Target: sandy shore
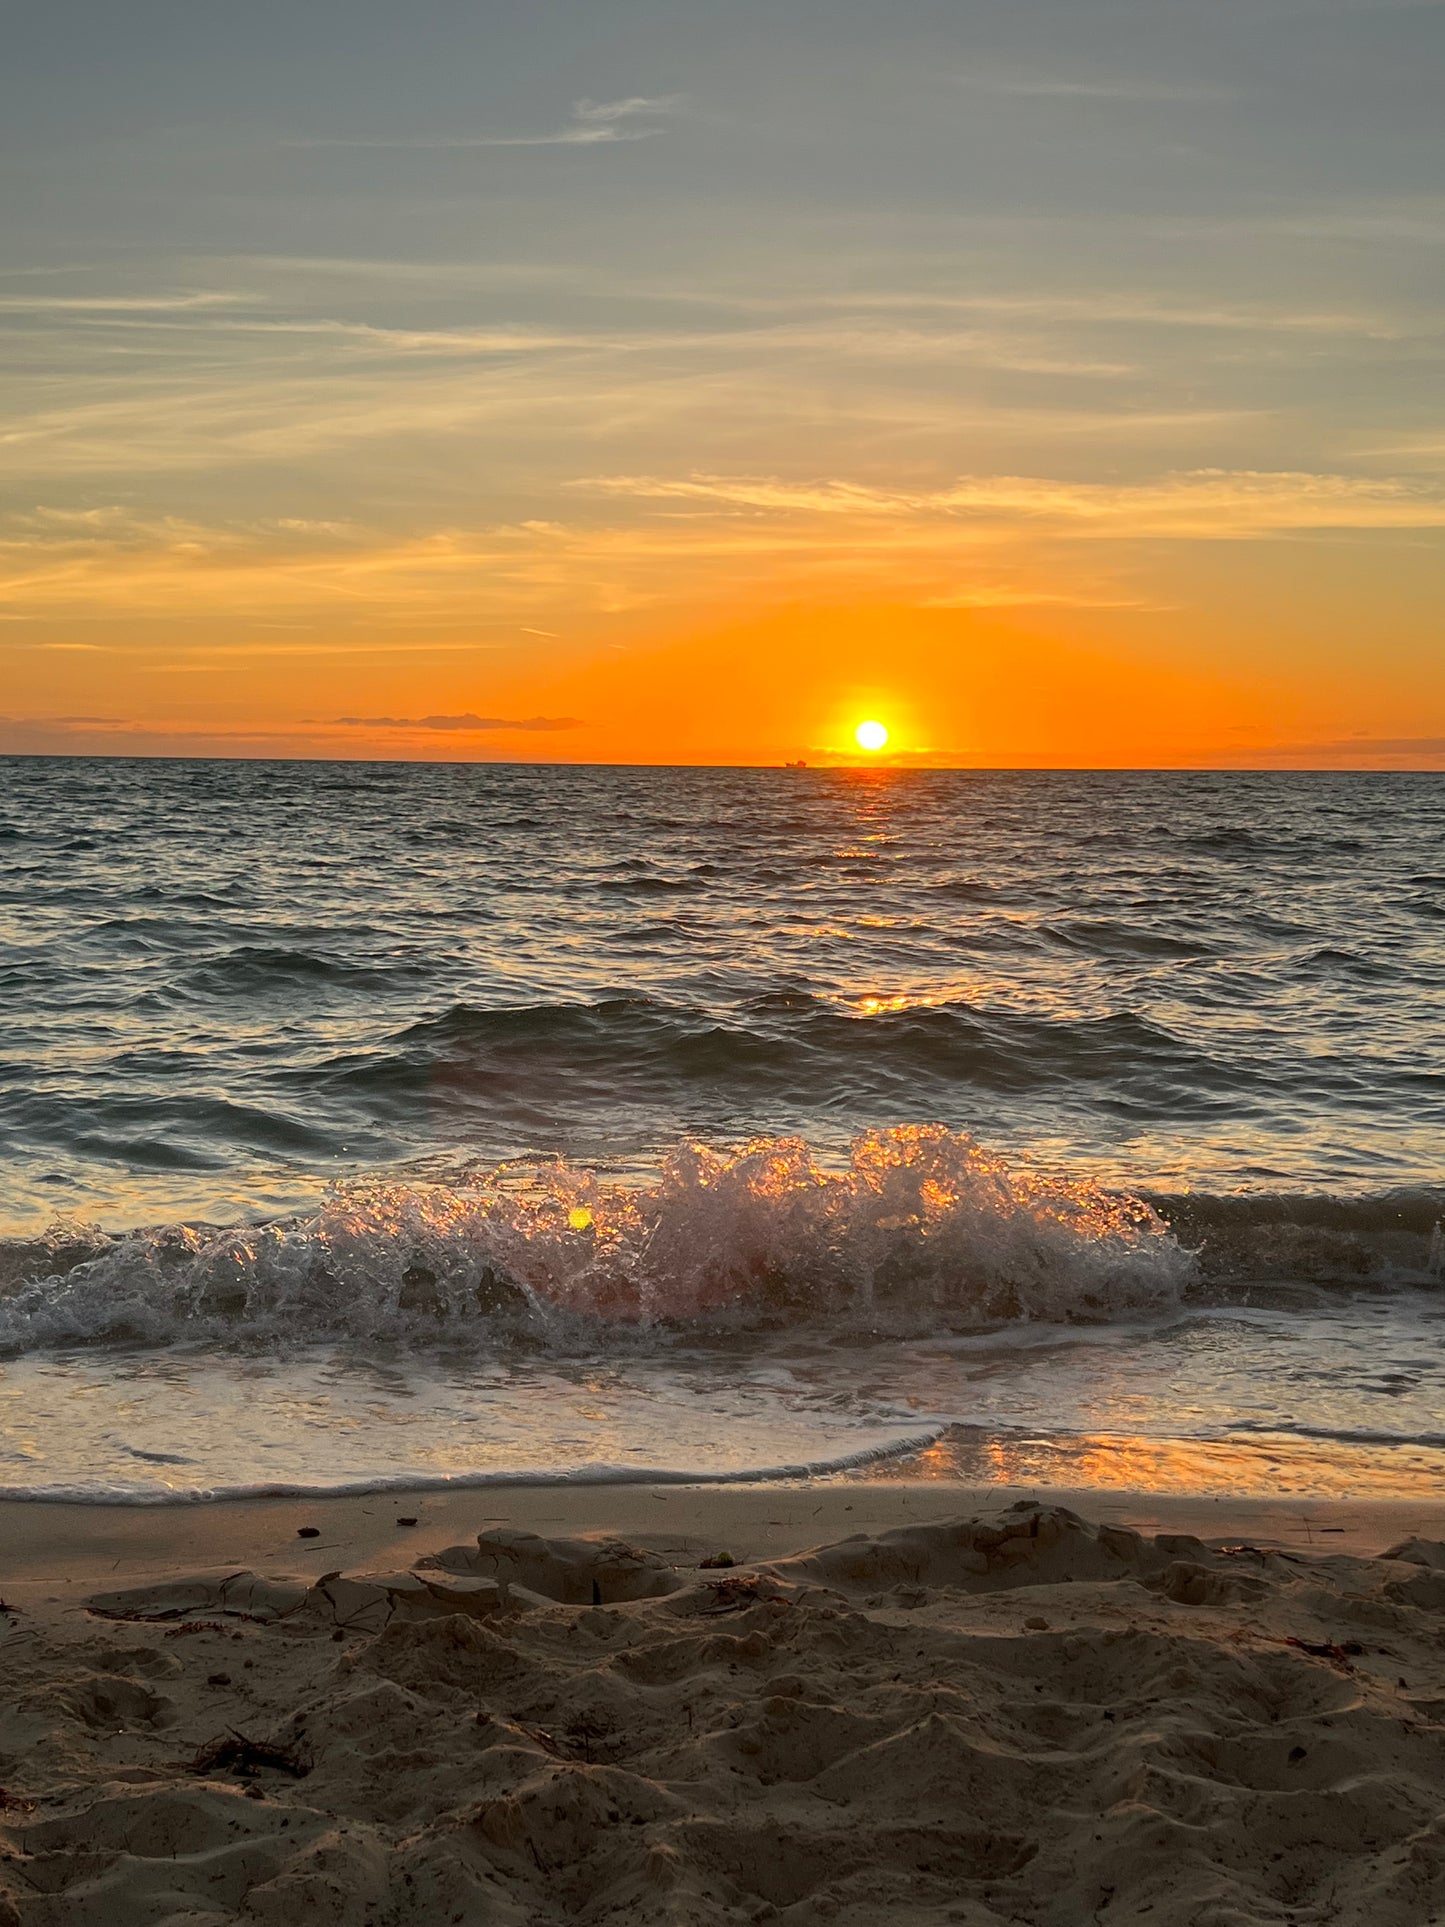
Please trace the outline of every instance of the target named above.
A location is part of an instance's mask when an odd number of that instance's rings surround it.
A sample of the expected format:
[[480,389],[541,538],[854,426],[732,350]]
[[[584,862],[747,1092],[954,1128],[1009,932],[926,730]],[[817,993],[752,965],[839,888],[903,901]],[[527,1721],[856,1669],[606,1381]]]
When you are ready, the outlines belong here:
[[[547,1534],[672,1534],[730,1550],[739,1558],[772,1559],[824,1538],[955,1516],[1028,1498],[1065,1505],[1101,1522],[1123,1524],[1148,1534],[1167,1531],[1248,1539],[1292,1549],[1370,1554],[1409,1536],[1445,1539],[1445,1500],[1274,1500],[1060,1486],[957,1486],[946,1482],[843,1481],[691,1486],[663,1485],[527,1486],[149,1507],[0,1502],[0,1589],[95,1588],[113,1575],[241,1565],[314,1577],[337,1566],[400,1565],[495,1523]],[[297,1539],[300,1527],[319,1526],[315,1541]],[[398,1517],[416,1518],[415,1527],[398,1527]]]
[[530,1488],[157,1508],[0,1505],[0,1715],[0,1927],[413,1927],[452,1923],[913,1923],[1237,1927],[1258,1922],[1420,1927],[1445,1913],[1445,1504],[1253,1502],[1132,1493],[1034,1494],[860,1481],[811,1486]]

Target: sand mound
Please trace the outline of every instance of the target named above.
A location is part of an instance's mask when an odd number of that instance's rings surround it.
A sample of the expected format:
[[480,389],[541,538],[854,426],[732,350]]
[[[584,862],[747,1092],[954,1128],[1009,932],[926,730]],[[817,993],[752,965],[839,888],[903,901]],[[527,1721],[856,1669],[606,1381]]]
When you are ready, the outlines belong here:
[[550,1538],[507,1528],[494,1528],[478,1535],[475,1547],[454,1546],[420,1562],[418,1570],[436,1568],[490,1578],[510,1587],[520,1586],[555,1601],[574,1604],[611,1604],[664,1595],[677,1589],[681,1582],[662,1557],[609,1537]]
[[431,1923],[823,1924],[1241,1927],[1254,1922],[1410,1927],[1445,1917],[1445,1620],[1438,1547],[1407,1543],[1381,1559],[1318,1558],[1098,1528],[1062,1508],[1025,1505],[985,1516],[850,1539],[765,1566],[707,1573],[618,1542],[491,1531],[408,1572],[294,1582],[226,1572],[95,1596],[90,1616],[16,1622],[0,1642],[0,1927],[431,1927]]

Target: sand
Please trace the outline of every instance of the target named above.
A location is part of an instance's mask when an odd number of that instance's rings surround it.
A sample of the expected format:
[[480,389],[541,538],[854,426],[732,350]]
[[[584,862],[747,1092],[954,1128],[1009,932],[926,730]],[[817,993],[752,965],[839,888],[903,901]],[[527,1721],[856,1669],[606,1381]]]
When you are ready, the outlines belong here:
[[1269,1504],[1127,1494],[1039,1495],[841,1483],[800,1487],[539,1489],[154,1509],[0,1505],[0,1705],[0,1927],[364,1927],[442,1923],[785,1923],[1208,1927],[1284,1922],[1409,1927],[1445,1920],[1445,1508]]

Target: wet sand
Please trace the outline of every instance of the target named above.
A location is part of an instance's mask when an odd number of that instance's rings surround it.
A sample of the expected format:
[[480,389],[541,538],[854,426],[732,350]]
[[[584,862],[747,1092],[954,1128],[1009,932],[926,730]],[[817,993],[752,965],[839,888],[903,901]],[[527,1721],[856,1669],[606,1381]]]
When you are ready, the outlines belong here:
[[[1148,1532],[1171,1531],[1245,1539],[1292,1548],[1369,1554],[1405,1537],[1445,1538],[1445,1500],[1275,1500],[1088,1488],[1021,1486],[964,1487],[936,1481],[913,1483],[870,1479],[727,1486],[623,1485],[520,1486],[149,1506],[0,1502],[0,1589],[42,1585],[93,1588],[115,1575],[243,1566],[313,1577],[335,1567],[398,1566],[493,1523],[549,1534],[606,1531],[625,1537],[661,1533],[729,1548],[740,1558],[773,1559],[826,1537],[960,1515],[1028,1497],[1063,1504],[1098,1520]],[[298,1540],[300,1526],[318,1525],[318,1539]],[[417,1518],[416,1527],[398,1527],[401,1516]]]

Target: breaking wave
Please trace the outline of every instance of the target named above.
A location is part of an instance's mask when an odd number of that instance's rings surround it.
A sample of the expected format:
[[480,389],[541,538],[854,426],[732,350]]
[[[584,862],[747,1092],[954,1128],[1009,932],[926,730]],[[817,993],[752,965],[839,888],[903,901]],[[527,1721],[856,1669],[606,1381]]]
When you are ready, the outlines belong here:
[[1259,1282],[1437,1284],[1445,1275],[1445,1186],[1415,1186],[1362,1195],[1257,1192],[1230,1194],[1141,1194],[1184,1244],[1197,1252],[1203,1277],[1216,1283]]
[[811,1324],[839,1333],[971,1329],[1010,1321],[1097,1322],[1169,1310],[1196,1273],[1195,1261],[1153,1206],[1086,1181],[1064,1181],[1005,1164],[969,1137],[932,1124],[871,1131],[855,1140],[845,1168],[826,1167],[800,1138],[760,1138],[729,1154],[689,1144],[672,1151],[650,1183],[626,1184],[563,1163],[501,1167],[466,1185],[380,1183],[336,1189],[313,1215],[230,1229],[181,1225],[120,1237],[60,1226],[44,1239],[9,1247],[0,1281],[0,1350],[12,1355],[48,1346],[97,1343],[166,1344],[177,1340],[529,1342],[545,1346],[635,1343],[673,1331],[761,1331]]

